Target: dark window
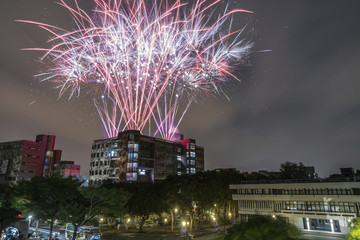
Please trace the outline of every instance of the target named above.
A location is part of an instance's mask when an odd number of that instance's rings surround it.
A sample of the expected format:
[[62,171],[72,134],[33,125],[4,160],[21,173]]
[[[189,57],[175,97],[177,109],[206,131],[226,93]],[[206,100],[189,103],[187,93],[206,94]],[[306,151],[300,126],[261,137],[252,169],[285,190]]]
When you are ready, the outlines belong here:
[[352,191],[353,189],[353,194],[356,195],[360,195],[360,188],[353,188]]
[[282,193],[282,189],[272,189],[272,194],[277,195],[281,195]]

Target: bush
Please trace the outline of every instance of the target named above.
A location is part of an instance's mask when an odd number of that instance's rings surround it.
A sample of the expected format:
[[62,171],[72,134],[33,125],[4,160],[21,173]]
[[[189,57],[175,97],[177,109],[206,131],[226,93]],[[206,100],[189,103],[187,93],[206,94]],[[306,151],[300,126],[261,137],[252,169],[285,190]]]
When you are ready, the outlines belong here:
[[267,216],[254,216],[250,217],[248,221],[240,224],[235,225],[228,230],[228,234],[225,236],[224,240],[258,240],[262,239],[271,240],[300,240],[300,232],[295,226],[291,224],[286,222],[283,218],[279,217],[274,218]]

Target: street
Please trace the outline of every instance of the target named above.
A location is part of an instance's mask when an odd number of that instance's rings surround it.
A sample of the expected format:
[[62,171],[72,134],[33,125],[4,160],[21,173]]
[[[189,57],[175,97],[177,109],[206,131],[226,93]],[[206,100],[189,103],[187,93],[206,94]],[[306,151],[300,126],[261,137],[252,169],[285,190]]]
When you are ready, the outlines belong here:
[[[121,238],[121,239],[128,240],[136,239],[143,240],[158,240],[162,239],[167,240],[181,240],[185,239],[178,234],[170,233],[166,234],[152,233],[151,232],[145,233],[122,233],[113,232],[109,233],[104,233],[102,240],[113,240]],[[346,239],[345,235],[340,234],[336,234],[316,232],[303,232],[303,238],[307,240],[344,240]],[[203,240],[212,240],[222,235],[218,235],[214,236],[211,232],[200,236],[195,236],[194,239]]]
[[[104,240],[115,240],[119,239],[126,240],[131,240],[135,239],[144,240],[184,240],[184,237],[180,236],[179,232],[175,233],[171,233],[170,231],[162,233],[158,231],[149,231],[143,233],[133,232],[127,232],[129,233],[114,231],[104,231],[102,238]],[[337,234],[322,232],[314,232],[302,231],[303,235],[302,235],[305,240],[344,240],[346,239],[345,235],[341,234]],[[194,235],[194,239],[201,240],[212,240],[223,235],[219,233],[214,234],[211,229],[204,229],[204,230]],[[39,229],[40,232],[45,232],[49,230],[43,229]],[[60,233],[63,235],[63,232]]]
[[[115,240],[119,239],[128,240],[132,239],[147,240],[158,240],[162,239],[167,240],[182,240],[185,238],[179,234],[181,233],[179,232],[175,232],[173,233],[169,231],[165,233],[165,232],[162,233],[158,231],[152,231],[149,229],[148,231],[144,233],[140,233],[136,232],[128,233],[113,231],[109,231],[103,232],[102,240]],[[203,240],[209,240],[222,236],[220,233],[214,233],[212,229],[210,228],[206,228],[200,231],[199,231],[194,234],[194,239]]]

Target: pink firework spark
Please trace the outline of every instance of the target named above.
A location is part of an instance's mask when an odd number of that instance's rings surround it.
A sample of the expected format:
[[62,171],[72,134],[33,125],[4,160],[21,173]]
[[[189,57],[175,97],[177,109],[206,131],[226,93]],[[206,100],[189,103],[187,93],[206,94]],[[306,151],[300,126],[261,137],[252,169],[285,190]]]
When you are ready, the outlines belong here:
[[38,75],[44,80],[54,81],[59,89],[59,96],[69,92],[69,99],[84,88],[87,94],[91,93],[95,99],[101,97],[101,101],[95,100],[96,106],[108,137],[112,137],[124,129],[136,129],[142,131],[153,122],[157,126],[154,135],[159,134],[167,140],[172,138],[190,104],[199,96],[206,96],[218,94],[219,85],[231,78],[237,79],[232,72],[234,63],[238,62],[248,55],[252,44],[240,39],[241,30],[231,31],[232,16],[237,13],[250,13],[250,11],[239,9],[228,11],[226,6],[223,14],[215,19],[212,11],[221,1],[198,0],[191,6],[181,0],[177,0],[171,4],[166,0],[158,1],[132,0],[94,0],[95,6],[92,17],[79,7],[77,0],[75,0],[75,8],[60,0],[59,4],[68,9],[77,24],[77,28],[69,31],[49,24],[31,21],[20,20],[18,21],[35,24],[49,32],[52,36],[49,49],[33,48],[27,50],[45,51],[41,59],[47,67],[43,73]]

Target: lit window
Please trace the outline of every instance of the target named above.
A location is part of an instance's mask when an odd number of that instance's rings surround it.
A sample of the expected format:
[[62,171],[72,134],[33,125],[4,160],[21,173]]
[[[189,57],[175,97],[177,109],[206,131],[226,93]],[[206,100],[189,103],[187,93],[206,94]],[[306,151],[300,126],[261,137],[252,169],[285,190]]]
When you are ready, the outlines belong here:
[[190,157],[195,158],[195,152],[190,152]]
[[191,174],[195,174],[196,172],[195,168],[191,168],[190,170]]
[[186,152],[186,157],[189,157],[189,152]]
[[195,165],[195,160],[191,160],[190,163],[191,165]]
[[177,155],[177,160],[180,161],[181,161],[181,155]]
[[138,153],[128,153],[128,159],[131,160],[137,160],[138,158]]

